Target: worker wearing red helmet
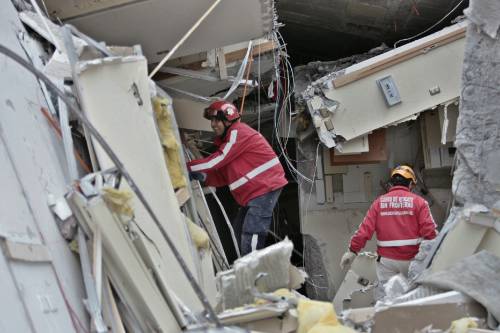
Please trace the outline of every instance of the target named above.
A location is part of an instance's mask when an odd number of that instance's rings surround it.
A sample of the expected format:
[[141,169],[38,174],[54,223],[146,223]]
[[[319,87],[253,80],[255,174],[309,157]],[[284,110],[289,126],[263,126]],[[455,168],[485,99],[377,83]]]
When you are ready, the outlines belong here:
[[430,211],[427,201],[421,197],[411,192],[411,188],[416,185],[416,178],[414,172],[409,166],[402,165],[395,168],[391,173],[391,187],[388,193],[380,196],[373,202],[359,228],[351,239],[348,252],[344,254],[341,260],[342,269],[349,268],[356,256],[364,247],[367,241],[376,233],[378,258],[376,269],[379,286],[376,291],[376,298],[380,299],[384,296],[383,286],[393,275],[402,274],[407,277],[410,262],[419,251],[419,245],[422,240],[434,239],[437,235],[436,226]]
[[203,181],[205,185],[218,187],[228,186],[234,198],[241,207],[233,226],[239,240],[240,251],[242,255],[264,247],[271,222],[273,209],[276,204],[282,188],[287,184],[284,171],[277,156],[265,138],[258,132],[240,121],[240,115],[237,108],[231,103],[222,100],[214,102],[204,110],[204,118],[210,120],[212,129],[216,135],[215,144],[218,150],[206,158],[194,160],[188,163],[191,178]]

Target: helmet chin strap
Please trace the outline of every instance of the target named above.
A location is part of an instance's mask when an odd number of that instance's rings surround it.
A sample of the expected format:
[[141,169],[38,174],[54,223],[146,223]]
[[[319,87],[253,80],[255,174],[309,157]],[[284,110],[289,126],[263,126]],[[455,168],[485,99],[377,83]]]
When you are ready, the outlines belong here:
[[230,124],[229,125],[225,125],[227,124],[225,123],[229,121],[225,120],[223,121],[224,127],[224,131],[222,135],[221,134],[221,138],[224,138],[226,136],[227,132],[228,129],[232,126],[234,122],[230,122]]

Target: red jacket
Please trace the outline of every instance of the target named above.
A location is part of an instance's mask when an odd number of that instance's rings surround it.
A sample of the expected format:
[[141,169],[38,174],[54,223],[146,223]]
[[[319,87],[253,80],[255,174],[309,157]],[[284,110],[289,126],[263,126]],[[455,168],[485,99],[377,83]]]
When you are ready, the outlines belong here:
[[371,239],[374,232],[376,233],[378,250],[377,251],[380,256],[398,260],[412,260],[419,250],[419,245],[422,239],[433,239],[437,236],[436,225],[431,214],[427,201],[421,197],[409,191],[408,187],[400,186],[393,186],[389,192],[377,198],[372,204],[359,228],[351,239],[350,245],[350,249],[357,253],[364,247],[367,241]]
[[217,137],[214,143],[218,148],[216,152],[205,158],[192,161],[188,163],[189,171],[207,173],[206,185],[218,187],[228,185],[235,200],[242,206],[246,206],[249,201],[257,197],[283,187],[287,184],[284,171],[273,149],[262,135],[244,123],[236,122],[229,127],[223,138]]

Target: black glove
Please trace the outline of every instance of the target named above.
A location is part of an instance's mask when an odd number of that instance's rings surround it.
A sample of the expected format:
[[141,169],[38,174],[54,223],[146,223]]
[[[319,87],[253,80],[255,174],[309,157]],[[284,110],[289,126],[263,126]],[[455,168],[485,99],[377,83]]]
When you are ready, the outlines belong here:
[[189,177],[190,181],[194,180],[198,181],[203,182],[206,180],[207,176],[205,173],[197,172],[189,172]]

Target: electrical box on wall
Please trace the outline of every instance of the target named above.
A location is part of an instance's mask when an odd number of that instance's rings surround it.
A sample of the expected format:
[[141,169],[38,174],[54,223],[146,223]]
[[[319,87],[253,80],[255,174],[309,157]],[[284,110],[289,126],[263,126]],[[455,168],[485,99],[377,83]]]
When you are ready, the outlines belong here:
[[398,104],[401,103],[401,99],[396,85],[391,75],[384,77],[376,81],[380,88],[385,98],[387,105],[390,107]]

